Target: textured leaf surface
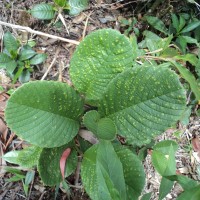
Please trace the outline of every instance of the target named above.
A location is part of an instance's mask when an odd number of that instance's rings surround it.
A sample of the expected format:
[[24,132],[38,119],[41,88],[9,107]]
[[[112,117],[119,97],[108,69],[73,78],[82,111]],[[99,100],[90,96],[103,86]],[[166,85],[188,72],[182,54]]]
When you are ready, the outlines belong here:
[[81,12],[88,7],[89,1],[90,0],[69,0],[70,9],[69,14],[72,15],[77,15]]
[[1,53],[0,56],[0,68],[2,68],[7,69],[9,73],[12,73],[16,67],[17,63],[16,64],[15,60],[11,59],[7,54],[3,53]]
[[[41,178],[45,185],[52,186],[57,184],[61,182],[62,181],[62,177],[60,169],[60,160],[63,153],[66,149],[67,148],[71,146],[67,144],[60,147],[54,148],[44,148],[40,156],[38,166],[38,170],[40,174]],[[75,169],[77,164],[77,155],[75,150],[72,150],[67,160],[67,162],[65,172],[65,176],[69,176]]]
[[100,139],[109,140],[113,140],[115,138],[116,134],[116,127],[113,121],[109,118],[103,118],[99,120],[97,128],[97,135]]
[[[85,152],[81,170],[81,175],[84,187],[90,196],[92,200],[110,199],[114,199],[133,200],[137,199],[144,186],[144,173],[142,165],[138,158],[129,150],[116,145],[114,150],[110,142],[103,142],[92,147]],[[125,182],[125,189],[124,186],[124,180]]]
[[141,194],[142,191],[144,187],[145,181],[145,175],[143,167],[141,162],[138,157],[129,150],[129,149],[121,147],[122,146],[116,146],[115,149],[118,156],[122,164],[123,168],[124,175],[126,187],[127,196],[127,200],[138,200],[138,198]]
[[94,110],[88,112],[84,115],[83,120],[83,122],[85,126],[86,126],[88,130],[92,131],[94,133],[98,132],[97,131],[97,124],[100,119],[100,116],[98,112]]
[[152,137],[161,133],[171,126],[174,125],[184,111],[186,102],[185,96],[185,92],[179,81],[178,76],[172,71],[166,68],[161,68],[149,66],[150,67],[139,67],[128,70],[117,76],[108,86],[107,90],[99,104],[99,112],[102,117],[107,117],[112,119],[117,127],[117,133],[125,137],[131,143],[142,145],[145,143],[149,143]]
[[10,32],[6,32],[4,35],[3,40],[5,48],[9,51],[8,52],[14,51],[12,52],[14,52],[18,50],[19,46],[19,44],[15,38]]
[[36,81],[25,84],[13,93],[7,104],[7,107],[5,112],[7,124],[16,134],[29,142],[38,146],[45,147],[54,147],[61,146],[67,143],[72,140],[74,136],[78,133],[79,127],[79,118],[83,111],[83,102],[79,95],[70,87],[66,84],[58,82],[46,81]]
[[49,20],[54,18],[55,11],[54,10],[53,6],[49,4],[41,3],[42,4],[38,4],[34,5],[35,6],[31,9],[31,13],[33,17],[44,20]]
[[11,151],[5,154],[3,157],[6,161],[12,163],[20,165],[21,167],[25,167],[30,168],[37,165],[40,153],[41,153],[42,149],[42,148],[35,146],[31,146],[19,151]]
[[132,51],[133,53],[132,47],[128,39],[117,31],[110,29],[102,29],[94,32],[87,36],[80,44],[77,48],[71,60],[70,71],[70,76],[73,83],[79,92],[86,94],[86,100],[94,103],[100,99],[105,91],[105,89],[110,81],[118,74],[132,66],[133,56]]

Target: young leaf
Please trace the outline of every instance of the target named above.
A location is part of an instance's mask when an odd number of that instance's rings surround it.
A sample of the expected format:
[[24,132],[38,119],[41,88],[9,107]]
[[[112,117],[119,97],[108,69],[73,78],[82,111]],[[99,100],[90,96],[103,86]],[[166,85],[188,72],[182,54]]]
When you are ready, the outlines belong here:
[[183,28],[185,26],[186,22],[183,16],[181,15],[179,15],[179,25],[178,32],[180,35],[180,32]]
[[99,137],[98,138],[105,140],[113,140],[116,136],[116,127],[113,121],[109,118],[103,118],[101,119],[100,119],[97,125],[97,134],[95,134]]
[[[38,164],[38,170],[42,180],[44,184],[49,186],[53,186],[61,182],[62,181],[62,177],[60,169],[60,160],[63,153],[67,148],[71,147],[72,146],[68,144],[63,145],[63,146],[55,148],[44,148],[41,153]],[[75,169],[77,164],[77,158],[76,151],[74,150],[72,150],[68,158],[68,160],[65,169],[65,176],[69,176]]]
[[178,17],[174,14],[170,15],[172,16],[172,22],[173,26],[176,30],[178,33],[179,29],[179,22]]
[[50,81],[35,81],[33,82],[27,83],[15,91],[8,101],[5,113],[8,126],[15,132],[18,136],[23,138],[31,143],[41,147],[46,147],[50,148],[64,145],[65,144],[72,140],[74,136],[78,133],[79,127],[79,118],[83,111],[83,101],[74,89],[63,83]]
[[88,130],[92,131],[94,134],[97,133],[97,124],[100,119],[100,116],[98,112],[94,110],[88,112],[84,115],[83,120],[83,122],[85,126],[86,126]]
[[70,15],[77,15],[88,7],[89,1],[90,0],[69,0],[70,11],[69,12]]
[[188,25],[182,29],[180,33],[184,33],[189,32],[193,30],[199,26],[200,26],[200,21],[195,21],[190,23]]
[[133,57],[133,52],[131,44],[128,39],[117,31],[110,29],[102,29],[94,32],[87,36],[80,44],[77,48],[71,60],[70,71],[70,76],[73,83],[79,92],[86,94],[86,101],[96,105],[98,101],[102,96],[109,82],[118,74],[127,69],[132,67]]
[[25,185],[29,185],[34,179],[35,173],[35,171],[28,171],[25,178],[25,183],[24,181]]
[[54,3],[61,7],[65,7],[65,6],[67,2],[66,0],[54,0]]
[[4,35],[3,39],[4,45],[7,50],[9,53],[13,52],[17,52],[18,48],[19,48],[19,44],[15,37],[9,32],[6,32]]
[[157,30],[158,30],[166,35],[168,35],[168,31],[165,25],[159,18],[151,16],[145,16],[145,18],[150,25]]
[[127,70],[119,75],[109,84],[105,93],[99,105],[99,112],[102,117],[107,117],[113,120],[117,128],[117,132],[128,140],[131,144],[143,145],[149,143],[153,136],[160,134],[175,123],[181,116],[185,108],[186,100],[185,91],[179,81],[179,77],[172,71],[166,68],[162,68],[149,66],[150,67],[137,67]]
[[35,65],[40,64],[44,62],[46,60],[47,56],[46,54],[42,53],[43,54],[38,54],[34,56],[34,57],[30,59],[30,65]]
[[39,4],[34,5],[30,12],[33,17],[44,20],[49,20],[54,18],[55,12],[53,6],[49,4],[43,3]]
[[19,60],[22,61],[27,60],[34,56],[35,54],[36,56],[36,52],[32,49],[30,49],[22,48],[22,49],[19,56]]
[[41,153],[42,149],[39,147],[35,146],[31,146],[19,151],[11,151],[7,153],[3,156],[4,160],[8,161],[6,162],[17,164],[23,167],[30,168],[37,165],[40,153]]

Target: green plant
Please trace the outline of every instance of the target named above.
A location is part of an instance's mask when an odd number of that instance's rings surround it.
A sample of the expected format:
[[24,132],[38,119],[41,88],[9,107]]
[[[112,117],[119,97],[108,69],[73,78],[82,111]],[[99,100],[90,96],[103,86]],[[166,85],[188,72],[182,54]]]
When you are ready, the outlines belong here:
[[[135,146],[140,147],[151,142],[153,138],[174,125],[181,117],[186,108],[186,92],[179,80],[179,76],[170,67],[170,63],[152,66],[146,63],[139,65],[134,54],[137,48],[133,48],[134,41],[130,42],[125,36],[112,29],[103,29],[92,33],[83,40],[77,48],[71,60],[70,69],[70,76],[76,90],[64,83],[49,81],[36,81],[25,84],[14,92],[8,101],[5,113],[7,124],[17,135],[30,143],[32,150],[26,149],[19,152],[11,160],[8,154],[3,157],[7,160],[22,165],[30,163],[29,167],[37,166],[42,180],[45,185],[54,185],[58,184],[75,170],[77,159],[77,150],[83,157],[81,168],[81,180],[86,191],[93,200],[107,199],[130,200],[138,199],[144,187],[145,175],[140,159],[130,150]],[[81,121],[83,126],[94,134],[87,132],[92,138],[96,137],[98,141],[96,145],[89,144],[78,136]],[[59,163],[63,156],[71,151],[70,155],[66,157],[67,161],[65,175]],[[125,145],[121,145],[118,135],[125,139]],[[84,111],[84,103],[90,107],[88,112]],[[25,162],[19,158],[24,158]],[[139,49],[138,54],[142,53]]]
[[155,168],[162,177],[161,183],[159,191],[159,200],[161,200],[169,193],[172,188],[174,184],[174,181],[178,182],[183,189],[185,191],[176,199],[179,200],[184,200],[189,198],[190,199],[196,200],[199,198],[200,192],[200,185],[198,182],[191,179],[185,176],[181,175],[177,175],[176,170],[176,165],[175,152],[177,151],[178,147],[177,143],[173,141],[167,140],[166,141],[162,141],[156,144],[153,148],[152,158],[152,162]]
[[88,7],[88,0],[68,0],[70,1],[62,0],[54,0],[53,3],[54,3],[53,5],[51,4],[43,3],[34,5],[30,12],[33,17],[43,20],[50,20],[54,18],[56,13],[58,13],[58,17],[61,18],[62,23],[63,22],[62,20],[61,13],[64,11],[69,11],[67,12],[71,15],[76,15]]
[[20,170],[14,168],[8,167],[6,167],[5,170],[10,173],[14,174],[15,176],[12,177],[6,180],[8,182],[22,181],[23,185],[24,192],[26,195],[27,197],[28,195],[28,193],[29,187],[32,181],[34,180],[35,172],[30,170],[30,171],[27,172],[26,175]]
[[13,83],[15,83],[18,78],[20,82],[25,83],[23,82],[28,82],[30,78],[30,74],[33,70],[33,66],[41,63],[45,61],[46,57],[47,57],[46,54],[40,54],[34,51],[31,46],[28,45],[28,44],[21,46],[18,40],[9,32],[8,32],[4,34],[3,40],[4,46],[3,53],[0,53],[0,69],[2,68],[6,70],[7,74],[13,79]]

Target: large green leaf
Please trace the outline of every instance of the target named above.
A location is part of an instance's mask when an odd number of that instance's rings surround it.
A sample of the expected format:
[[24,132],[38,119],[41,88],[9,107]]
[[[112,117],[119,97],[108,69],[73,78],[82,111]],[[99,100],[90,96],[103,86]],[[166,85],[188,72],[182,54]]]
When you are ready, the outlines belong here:
[[19,136],[31,143],[41,147],[57,147],[67,143],[72,140],[74,136],[78,133],[79,127],[79,118],[83,111],[83,101],[74,89],[63,83],[50,81],[36,81],[25,84],[14,92],[7,103],[7,107],[5,113],[7,123],[10,128]]
[[132,144],[142,145],[150,142],[152,137],[161,133],[176,123],[176,122],[181,116],[185,108],[186,100],[185,95],[185,91],[181,85],[178,76],[172,71],[166,68],[154,67],[151,66],[147,67],[139,67],[127,70],[123,73],[118,75],[108,86],[107,90],[99,104],[99,112],[102,117],[107,117],[112,119],[117,127],[118,133],[126,138]]
[[[63,151],[72,145],[70,145],[67,144],[60,147],[54,148],[44,148],[41,153],[40,156],[38,166],[38,170],[40,174],[41,178],[45,185],[52,186],[57,184],[61,182],[62,181],[62,177],[60,169],[60,161]],[[66,165],[65,176],[69,176],[76,168],[77,164],[77,155],[75,150],[72,150],[66,162]]]
[[116,145],[114,150],[110,142],[101,141],[100,144],[93,146],[85,152],[81,170],[81,175],[84,187],[87,193],[90,195],[91,199],[96,200],[106,199],[110,200],[114,199],[119,200],[137,200],[144,186],[144,171],[141,163],[139,159],[129,150],[120,146]]
[[42,148],[35,146],[31,146],[19,151],[11,151],[5,154],[3,157],[6,161],[12,163],[20,165],[22,167],[30,168],[37,165],[40,153],[41,153],[42,149]]
[[89,1],[90,0],[69,0],[70,9],[69,14],[72,15],[77,15],[88,7]]
[[161,200],[165,198],[166,196],[171,190],[174,184],[174,182],[164,177],[162,177],[159,190],[159,200]]
[[33,17],[44,20],[49,20],[54,18],[54,16],[55,12],[53,6],[49,4],[43,3],[39,4],[34,5],[30,12],[31,13]]
[[86,100],[94,103],[100,99],[105,91],[105,89],[110,81],[118,74],[132,66],[133,58],[133,52],[131,44],[128,39],[117,31],[110,29],[102,29],[94,32],[87,36],[80,44],[77,48],[71,60],[70,70],[70,74],[72,81],[79,92],[86,94]]

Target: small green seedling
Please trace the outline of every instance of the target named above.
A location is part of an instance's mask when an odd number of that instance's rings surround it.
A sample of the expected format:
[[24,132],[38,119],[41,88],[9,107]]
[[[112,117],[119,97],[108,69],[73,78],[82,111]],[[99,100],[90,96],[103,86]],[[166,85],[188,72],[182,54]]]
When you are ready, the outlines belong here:
[[53,2],[54,4],[43,3],[34,5],[30,12],[33,17],[43,20],[50,20],[54,18],[56,14],[61,20],[63,23],[61,16],[62,16],[61,13],[66,11],[71,15],[77,15],[82,11],[88,7],[89,0],[68,0],[70,1],[64,0],[54,0]]
[[18,78],[21,83],[29,82],[30,78],[30,73],[34,71],[33,70],[34,65],[40,64],[44,62],[46,59],[47,55],[43,53],[41,54],[38,53],[32,49],[32,47],[27,44],[21,46],[18,40],[9,32],[8,32],[4,34],[3,40],[4,46],[3,53],[0,53],[0,69],[5,69],[7,73],[13,80],[12,82],[15,83]]

